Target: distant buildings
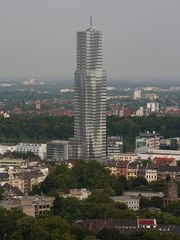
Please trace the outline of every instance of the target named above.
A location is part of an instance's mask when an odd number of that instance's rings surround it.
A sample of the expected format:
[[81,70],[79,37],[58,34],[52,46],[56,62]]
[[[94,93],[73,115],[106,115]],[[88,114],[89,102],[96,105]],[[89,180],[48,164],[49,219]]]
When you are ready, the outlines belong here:
[[132,115],[132,111],[130,109],[126,108],[123,108],[119,110],[119,117],[130,117]]
[[74,92],[74,90],[66,88],[65,89],[61,89],[60,92],[63,93],[68,93],[71,92],[69,93]]
[[59,162],[63,161],[67,161],[69,158],[69,143],[68,141],[56,140],[52,140],[52,141],[47,143],[47,160],[50,161]]
[[148,113],[158,113],[159,111],[159,103],[157,102],[151,102],[147,103],[147,109]]
[[136,110],[135,116],[141,117],[144,116],[144,108],[143,107],[139,107],[141,108],[137,109],[137,112]]
[[145,99],[154,100],[158,99],[160,97],[155,93],[148,93],[144,95],[144,97]]
[[40,110],[41,108],[41,103],[39,99],[37,99],[35,103],[35,108],[36,110]]
[[180,139],[179,137],[177,138],[161,139],[160,142],[160,149],[169,150],[178,150],[180,147]]
[[134,92],[133,99],[136,100],[142,99],[141,98],[142,94],[141,93],[141,89],[136,90]]

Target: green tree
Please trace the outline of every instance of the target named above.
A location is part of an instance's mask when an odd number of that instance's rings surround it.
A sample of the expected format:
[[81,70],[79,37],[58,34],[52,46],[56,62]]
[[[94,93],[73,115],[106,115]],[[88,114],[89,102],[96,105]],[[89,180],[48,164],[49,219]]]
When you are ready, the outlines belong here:
[[30,237],[31,240],[56,240],[61,239],[66,240],[73,239],[71,234],[70,231],[70,227],[68,223],[63,219],[61,217],[55,216],[57,217],[49,216],[47,217],[43,217],[36,220],[32,226],[32,229]]
[[120,239],[124,240],[128,239],[127,236],[121,233],[120,232],[119,230],[114,228],[110,229],[106,228],[104,228],[97,234],[99,235],[97,235],[99,239],[104,240],[122,240]]

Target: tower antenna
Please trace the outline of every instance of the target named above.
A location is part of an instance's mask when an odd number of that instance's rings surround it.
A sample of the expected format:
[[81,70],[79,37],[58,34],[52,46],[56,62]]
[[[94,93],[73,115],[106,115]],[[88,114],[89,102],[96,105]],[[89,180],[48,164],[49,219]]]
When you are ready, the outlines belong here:
[[93,26],[93,19],[91,14],[90,19],[90,27],[92,30]]

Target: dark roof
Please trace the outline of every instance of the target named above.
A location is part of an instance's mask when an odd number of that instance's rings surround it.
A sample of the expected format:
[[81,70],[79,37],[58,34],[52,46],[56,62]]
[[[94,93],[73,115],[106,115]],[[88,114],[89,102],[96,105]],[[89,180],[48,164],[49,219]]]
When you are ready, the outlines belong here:
[[44,175],[41,171],[37,170],[32,171],[32,169],[30,172],[26,172],[16,173],[13,174],[14,177],[19,177],[29,179],[39,177],[45,176]]
[[5,183],[1,188],[3,191],[3,195],[4,197],[8,197],[9,198],[11,196],[24,196],[23,192],[20,191],[18,187],[14,187],[8,183]]
[[127,167],[129,163],[129,161],[124,161],[120,160],[122,161],[118,161],[112,160],[114,161],[107,161],[106,163],[106,167],[114,167],[127,168]]
[[180,172],[180,166],[170,166],[166,165],[168,166],[162,166],[158,167],[158,171],[171,172]]
[[139,163],[131,162],[133,163],[129,163],[128,169],[137,169],[137,168],[139,165]]
[[9,178],[9,174],[7,173],[0,173],[0,178],[1,182],[3,180],[5,180]]
[[148,137],[146,138],[150,137],[148,138],[153,137],[160,136],[160,134],[155,132],[156,133],[150,132],[146,132],[144,133],[140,133],[140,136],[138,137]]
[[135,229],[137,228],[137,224],[136,220],[132,220],[118,219],[89,219],[85,220],[81,220],[76,222],[76,224],[80,225],[84,228],[90,231],[98,232],[99,231],[104,228],[116,228],[127,231],[128,229],[130,230]]

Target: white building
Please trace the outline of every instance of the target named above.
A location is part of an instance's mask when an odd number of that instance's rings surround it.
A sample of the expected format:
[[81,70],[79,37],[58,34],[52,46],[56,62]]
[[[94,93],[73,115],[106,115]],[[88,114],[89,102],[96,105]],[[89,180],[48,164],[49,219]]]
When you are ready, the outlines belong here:
[[141,116],[139,117],[144,116],[144,111],[143,107],[141,107],[136,111],[135,115],[137,116]]
[[141,99],[142,94],[141,93],[141,89],[137,89],[139,90],[135,90],[134,93],[133,97],[135,101],[136,100]]
[[83,189],[72,189],[71,188],[70,193],[66,194],[63,195],[64,198],[73,197],[78,199],[81,200],[87,199],[91,194],[91,192],[85,188],[81,188]]
[[148,167],[145,171],[145,178],[147,181],[148,182],[157,181],[157,169],[149,168]]
[[45,159],[46,155],[46,146],[47,148],[46,144],[42,144],[26,143],[20,143],[16,145],[16,150],[14,151],[25,153],[30,152],[35,154],[33,155],[36,155],[40,157],[41,159]]
[[147,109],[149,113],[155,113],[159,112],[159,103],[157,102],[149,102],[151,103],[147,103]]
[[16,145],[14,144],[0,144],[0,154],[2,154],[2,155],[7,152],[9,151],[12,152],[16,151]]
[[139,204],[139,198],[135,197],[127,196],[113,196],[115,197],[111,197],[111,198],[114,202],[123,203],[127,205],[129,209],[136,211],[138,211],[140,207]]

